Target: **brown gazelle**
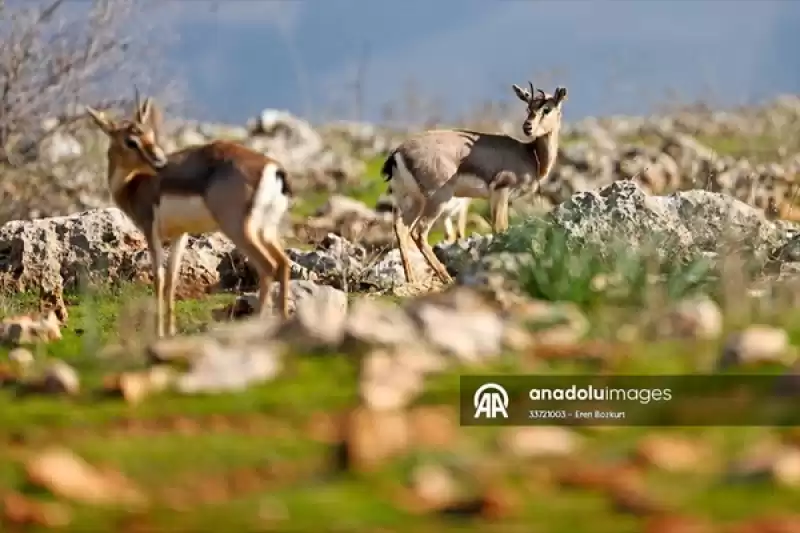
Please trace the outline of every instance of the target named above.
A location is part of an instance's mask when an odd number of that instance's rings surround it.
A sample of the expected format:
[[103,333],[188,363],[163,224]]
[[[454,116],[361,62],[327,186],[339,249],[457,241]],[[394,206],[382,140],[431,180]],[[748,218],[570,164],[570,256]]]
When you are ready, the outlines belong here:
[[527,105],[527,115],[521,127],[529,142],[521,142],[509,136],[457,129],[427,131],[407,139],[389,155],[381,169],[386,181],[390,181],[390,191],[394,198],[394,227],[407,281],[414,284],[415,278],[409,259],[409,238],[413,241],[435,273],[445,282],[453,281],[445,267],[436,257],[428,241],[428,235],[432,226],[443,213],[452,209],[457,198],[489,198],[492,230],[496,233],[508,228],[508,207],[511,191],[524,191],[537,185],[549,174],[557,158],[562,104],[567,98],[567,89],[559,86],[552,96],[536,88],[529,81],[530,91],[513,84],[514,93]]
[[[260,276],[260,312],[262,316],[269,312],[271,305],[270,288],[276,274],[280,283],[279,295],[281,311],[284,317],[288,316],[287,289],[291,264],[279,240],[278,225],[288,209],[291,193],[284,168],[275,160],[236,143],[216,141],[167,154],[160,148],[158,136],[160,117],[151,97],[141,102],[137,90],[135,115],[132,120],[115,121],[99,111],[87,107],[87,112],[109,139],[107,180],[114,201],[145,235],[151,257],[157,303],[157,335],[162,338],[166,329],[171,336],[175,334],[174,296],[181,261],[188,235],[222,231],[250,259]],[[165,271],[163,246],[169,242],[168,264]]]

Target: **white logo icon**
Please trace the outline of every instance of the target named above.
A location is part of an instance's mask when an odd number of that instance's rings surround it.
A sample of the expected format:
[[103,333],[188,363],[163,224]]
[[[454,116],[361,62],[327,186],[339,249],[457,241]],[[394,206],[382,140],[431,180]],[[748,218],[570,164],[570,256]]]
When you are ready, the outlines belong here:
[[507,408],[509,403],[509,398],[506,390],[501,386],[495,383],[487,383],[478,388],[474,394],[473,401],[475,412],[474,418],[478,419],[482,415],[493,420],[498,414],[504,418],[508,418]]

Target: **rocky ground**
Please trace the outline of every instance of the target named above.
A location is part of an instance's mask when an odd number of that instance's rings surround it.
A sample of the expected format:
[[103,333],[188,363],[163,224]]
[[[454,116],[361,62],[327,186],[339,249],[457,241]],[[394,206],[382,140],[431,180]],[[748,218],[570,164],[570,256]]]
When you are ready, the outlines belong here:
[[667,532],[800,532],[800,437],[794,427],[470,427],[459,426],[458,378],[461,373],[568,374],[703,374],[724,371],[795,375],[800,228],[753,198],[752,190],[790,190],[797,167],[797,100],[784,99],[757,109],[720,112],[697,109],[665,117],[597,119],[565,127],[562,157],[540,201],[521,202],[509,232],[489,237],[477,201],[469,238],[435,250],[457,279],[455,287],[406,285],[387,214],[374,209],[385,188],[376,171],[399,134],[354,124],[315,128],[283,113],[268,110],[246,127],[173,124],[170,140],[177,147],[217,137],[236,139],[283,158],[292,169],[302,197],[287,231],[292,268],[290,321],[253,318],[254,277],[245,260],[222,235],[192,238],[181,272],[178,338],[154,340],[149,261],[141,234],[105,199],[95,166],[100,151],[87,135],[59,136],[28,165],[10,171],[2,186],[5,194],[27,191],[45,160],[64,180],[42,182],[59,195],[23,194],[0,228],[0,280],[6,361],[0,365],[0,447],[0,522],[5,530],[215,531],[220,530],[440,531]]

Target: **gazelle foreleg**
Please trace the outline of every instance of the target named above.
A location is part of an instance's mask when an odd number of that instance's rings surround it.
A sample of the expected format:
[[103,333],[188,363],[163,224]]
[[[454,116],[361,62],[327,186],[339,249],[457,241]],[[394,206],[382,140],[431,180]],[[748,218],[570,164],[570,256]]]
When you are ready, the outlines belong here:
[[490,207],[492,232],[496,234],[501,233],[507,230],[509,225],[508,218],[510,191],[508,187],[497,189],[493,189],[490,194]]
[[141,219],[147,222],[144,225],[145,235],[150,255],[153,274],[153,283],[156,300],[156,334],[157,338],[162,338],[165,334],[165,308],[164,304],[165,290],[165,280],[166,274],[164,264],[164,254],[161,237],[159,232],[158,207],[150,207]]
[[175,295],[182,259],[188,238],[187,234],[183,234],[175,238],[170,247],[168,253],[166,278],[164,291],[166,295],[166,324],[167,334],[171,336],[176,335],[175,300]]

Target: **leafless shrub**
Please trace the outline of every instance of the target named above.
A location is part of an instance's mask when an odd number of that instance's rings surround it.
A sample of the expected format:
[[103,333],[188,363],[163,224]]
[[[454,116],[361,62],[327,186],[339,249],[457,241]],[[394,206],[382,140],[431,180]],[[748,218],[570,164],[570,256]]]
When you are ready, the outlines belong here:
[[[63,0],[0,0],[0,167],[6,187],[0,188],[0,197],[13,196],[18,209],[23,189],[36,189],[35,195],[41,197],[55,193],[70,196],[69,184],[58,178],[80,171],[75,168],[63,168],[57,173],[50,163],[39,158],[44,143],[63,133],[75,133],[83,118],[83,106],[90,105],[102,109],[117,109],[131,105],[134,84],[144,92],[157,96],[162,105],[170,107],[179,96],[177,76],[163,68],[165,51],[172,33],[161,28],[162,14],[157,12],[158,3],[147,0],[91,0],[87,2],[67,2]],[[0,213],[0,220],[22,214],[7,210]]]

